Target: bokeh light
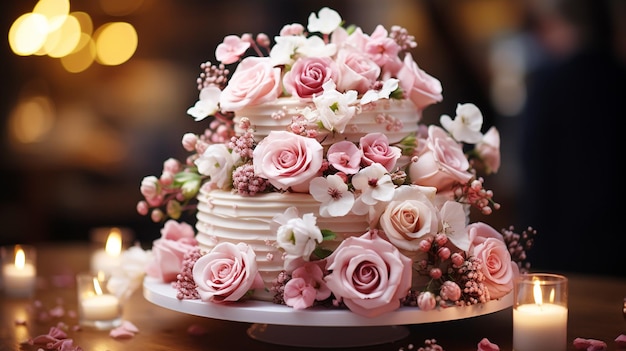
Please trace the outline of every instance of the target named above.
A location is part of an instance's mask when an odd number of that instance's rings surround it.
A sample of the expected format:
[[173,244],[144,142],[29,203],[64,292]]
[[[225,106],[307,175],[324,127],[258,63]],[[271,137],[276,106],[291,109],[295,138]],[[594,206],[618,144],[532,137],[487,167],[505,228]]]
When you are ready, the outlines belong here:
[[97,30],[94,34],[94,39],[96,43],[96,59],[100,64],[107,65],[119,65],[130,59],[136,50],[138,42],[137,32],[133,26],[125,22],[112,22],[104,25]]

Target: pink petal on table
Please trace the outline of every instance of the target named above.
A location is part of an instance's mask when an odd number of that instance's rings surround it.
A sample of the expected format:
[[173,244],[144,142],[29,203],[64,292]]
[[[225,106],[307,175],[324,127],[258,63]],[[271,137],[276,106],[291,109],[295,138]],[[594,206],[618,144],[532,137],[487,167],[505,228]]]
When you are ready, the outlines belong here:
[[197,324],[193,324],[188,327],[187,332],[189,335],[198,336],[205,335],[208,331],[206,328]]
[[620,334],[615,340],[615,341],[619,347],[626,347],[626,335],[624,334]]
[[118,339],[125,339],[134,337],[134,333],[120,326],[111,330],[109,335],[113,338]]
[[128,321],[123,321],[122,325],[119,327],[123,328],[128,331],[134,333],[138,333],[139,331],[139,329],[132,323]]
[[573,346],[578,349],[584,349],[587,351],[604,351],[608,348],[605,342],[599,340],[593,339],[576,338],[573,342]]
[[479,342],[477,351],[500,351],[500,350],[499,346],[490,342],[487,338],[484,338]]

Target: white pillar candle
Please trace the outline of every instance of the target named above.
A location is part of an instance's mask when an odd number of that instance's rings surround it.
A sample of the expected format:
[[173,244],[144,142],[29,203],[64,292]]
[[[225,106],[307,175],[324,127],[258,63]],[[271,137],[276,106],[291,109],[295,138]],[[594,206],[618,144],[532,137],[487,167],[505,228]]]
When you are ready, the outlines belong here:
[[[24,247],[18,245],[13,248],[3,248],[2,280],[5,292],[7,295],[15,297],[29,297],[34,293],[36,282],[36,269],[33,263],[34,259],[34,248],[28,246]],[[26,252],[30,256],[27,259]]]
[[567,351],[567,321],[568,317],[567,300],[567,277],[551,274],[529,274],[521,277],[515,284],[515,302],[513,310],[513,351]]
[[105,321],[119,318],[121,312],[119,301],[116,297],[110,294],[99,295],[85,297],[79,302],[81,303],[82,315],[84,319],[94,321]]
[[527,304],[518,306],[513,310],[514,328],[513,338],[515,351],[553,351],[566,350],[567,342],[567,323],[568,309],[562,306],[553,304]]
[[122,238],[120,230],[116,228],[112,228],[108,236],[104,249],[97,250],[91,257],[91,271],[94,273],[102,272],[108,275],[112,273],[120,267],[121,254],[122,248]]

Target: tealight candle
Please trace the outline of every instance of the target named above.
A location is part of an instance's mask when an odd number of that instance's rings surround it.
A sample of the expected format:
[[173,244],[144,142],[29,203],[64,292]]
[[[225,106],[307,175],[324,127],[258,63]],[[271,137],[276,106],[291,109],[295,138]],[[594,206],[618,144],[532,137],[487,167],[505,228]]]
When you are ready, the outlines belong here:
[[119,299],[114,295],[108,292],[106,285],[106,279],[102,276],[96,276],[89,274],[81,274],[77,276],[77,284],[79,315],[79,323],[84,326],[94,327],[98,329],[110,329],[120,325],[122,321],[122,306]]
[[513,351],[565,351],[567,347],[567,320],[568,316],[567,301],[567,278],[561,275],[549,274],[528,274],[523,276],[516,282],[514,290],[515,300],[513,310]]
[[104,249],[97,250],[91,257],[91,270],[94,274],[100,272],[107,274],[110,274],[120,266],[120,257],[122,249],[122,236],[121,231],[117,228],[112,228],[108,235]]
[[5,294],[12,297],[29,297],[33,295],[36,283],[36,268],[35,261],[36,257],[34,247],[25,245],[15,245],[17,246],[5,247],[2,248],[2,278]]

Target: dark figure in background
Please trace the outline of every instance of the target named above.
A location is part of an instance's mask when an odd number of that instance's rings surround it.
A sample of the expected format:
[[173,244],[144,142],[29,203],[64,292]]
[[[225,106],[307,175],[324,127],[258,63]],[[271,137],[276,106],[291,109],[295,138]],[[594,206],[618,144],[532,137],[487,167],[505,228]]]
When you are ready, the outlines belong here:
[[614,49],[617,37],[612,26],[610,4],[626,7],[618,3],[599,0],[556,1],[556,8],[545,8],[548,2],[541,2],[533,26],[536,37],[552,56],[529,75],[527,107],[523,115],[522,156],[522,223],[529,224],[538,230],[535,245],[529,254],[533,269],[626,277],[626,217],[622,212],[626,183],[621,171],[625,158],[623,152],[626,135],[620,127],[626,115],[626,77],[623,60],[618,59]]

